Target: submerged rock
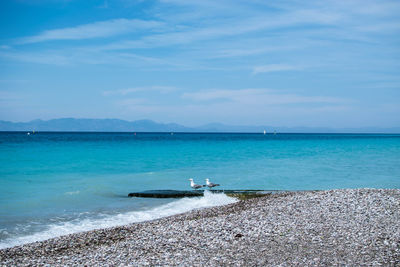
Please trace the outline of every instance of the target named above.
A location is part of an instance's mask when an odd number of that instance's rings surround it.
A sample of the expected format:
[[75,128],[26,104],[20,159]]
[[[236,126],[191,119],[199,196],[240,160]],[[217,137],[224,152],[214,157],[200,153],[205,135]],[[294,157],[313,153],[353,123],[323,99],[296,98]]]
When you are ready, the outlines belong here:
[[[174,198],[195,197],[204,196],[204,190],[193,190],[189,191],[185,190],[148,190],[146,191],[129,193],[128,196],[131,197],[157,198]],[[268,195],[269,194],[278,192],[280,191],[274,191],[268,190],[270,191],[260,190],[209,190],[209,192],[214,193],[224,193],[229,196],[237,198],[241,200]]]

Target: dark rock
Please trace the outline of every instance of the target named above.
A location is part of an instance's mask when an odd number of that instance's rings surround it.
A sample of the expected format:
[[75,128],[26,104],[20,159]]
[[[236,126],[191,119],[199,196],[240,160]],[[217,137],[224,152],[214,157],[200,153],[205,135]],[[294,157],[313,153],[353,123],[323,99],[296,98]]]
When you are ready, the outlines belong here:
[[[194,197],[204,196],[204,190],[187,190],[189,191],[183,190],[148,190],[146,191],[129,193],[128,196],[131,197],[157,198],[173,198]],[[209,190],[209,192],[216,193],[224,193],[228,195],[242,200],[251,198],[264,196],[268,194],[279,192],[280,191],[267,190],[269,191],[261,190]]]

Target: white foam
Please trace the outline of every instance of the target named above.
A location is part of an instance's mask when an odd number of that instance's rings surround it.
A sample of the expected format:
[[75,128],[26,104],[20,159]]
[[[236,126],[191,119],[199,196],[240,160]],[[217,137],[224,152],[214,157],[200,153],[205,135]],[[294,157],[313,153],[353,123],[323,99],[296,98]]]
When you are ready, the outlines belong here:
[[41,241],[60,236],[80,232],[97,229],[123,225],[151,220],[186,212],[195,209],[231,204],[237,201],[236,199],[229,197],[224,194],[214,194],[205,190],[204,197],[194,198],[185,198],[145,211],[135,211],[114,215],[109,215],[99,219],[89,219],[77,220],[55,224],[48,225],[46,230],[29,235],[11,238],[4,240],[0,243],[0,249],[33,242],[37,241]]
[[64,194],[67,195],[76,195],[80,193],[79,189],[78,191],[65,192]]

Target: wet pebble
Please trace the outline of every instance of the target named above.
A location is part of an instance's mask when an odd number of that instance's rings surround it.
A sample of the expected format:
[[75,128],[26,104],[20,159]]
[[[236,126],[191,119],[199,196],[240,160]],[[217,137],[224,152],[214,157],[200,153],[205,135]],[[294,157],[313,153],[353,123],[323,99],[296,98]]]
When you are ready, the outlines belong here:
[[345,266],[400,266],[400,190],[372,189],[356,189],[307,192],[283,193],[242,201],[225,206],[198,210],[153,221],[69,235],[21,246],[0,250],[0,266],[26,266],[30,265],[53,266],[77,265],[82,266],[215,266],[330,266],[334,265]]

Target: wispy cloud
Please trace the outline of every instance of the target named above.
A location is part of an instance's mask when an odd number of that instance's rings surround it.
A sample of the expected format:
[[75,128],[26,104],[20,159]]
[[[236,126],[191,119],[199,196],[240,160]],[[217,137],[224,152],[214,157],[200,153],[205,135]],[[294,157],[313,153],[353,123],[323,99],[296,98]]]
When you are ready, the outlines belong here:
[[[233,118],[250,119],[253,115],[261,119],[262,114],[268,114],[268,112],[278,112],[288,114],[292,112],[300,112],[304,113],[307,110],[331,112],[348,110],[349,106],[350,100],[341,98],[326,96],[304,95],[288,93],[283,93],[275,90],[260,88],[253,88],[233,90],[234,89],[211,89],[188,93],[179,91],[173,93],[172,97],[169,102],[164,102],[162,98],[148,95],[135,95],[136,92],[143,92],[143,90],[155,90],[158,88],[164,91],[163,87],[155,86],[153,87],[142,87],[104,92],[104,95],[116,95],[113,101],[115,106],[123,110],[144,116],[159,117],[167,116],[187,117],[193,119],[198,118],[203,120],[207,117],[215,117],[219,118],[223,121],[230,120]],[[175,91],[175,86],[170,89]],[[169,92],[169,86],[165,88]]]
[[54,51],[36,52],[37,53],[31,52],[19,52],[13,51],[11,52],[0,52],[0,57],[1,57],[14,60],[19,61],[34,63],[54,65],[61,66],[65,65],[69,65],[73,59],[73,57],[69,57],[60,53],[54,53]]
[[117,90],[105,91],[103,93],[104,96],[115,95],[123,96],[135,93],[142,92],[148,92],[146,93],[155,92],[161,93],[163,94],[171,92],[178,90],[178,88],[169,86],[149,86],[145,87],[138,87],[122,89]]
[[330,120],[337,117],[337,113],[344,114],[348,114],[352,109],[351,105],[323,103],[319,105],[272,105],[268,103],[257,105],[247,105],[246,103],[226,102],[203,102],[193,103],[183,102],[179,105],[166,104],[166,103],[159,104],[153,103],[139,104],[135,102],[130,105],[121,106],[126,112],[126,114],[130,114],[141,115],[141,117],[149,117],[161,121],[172,121],[189,125],[198,125],[217,121],[229,124],[239,124],[237,123],[246,124],[299,125],[310,125],[310,123],[315,123],[315,125],[330,125]]
[[[105,57],[104,63],[119,61],[123,61],[123,55],[108,55],[109,51],[115,53],[134,49],[137,56],[148,57],[149,53],[141,53],[146,50],[156,50],[162,47],[183,48],[169,53],[171,60],[157,60],[148,63],[155,65],[172,65],[165,62],[175,62],[176,68],[193,68],[186,65],[204,67],[208,63],[201,65],[200,61],[239,57],[247,57],[255,55],[268,54],[278,50],[291,50],[304,46],[314,46],[310,40],[355,39],[366,40],[362,33],[374,27],[375,23],[354,23],[353,14],[364,14],[362,7],[356,8],[358,4],[346,4],[328,1],[326,7],[315,1],[300,6],[296,1],[292,2],[267,3],[260,1],[250,4],[246,1],[224,1],[216,3],[215,1],[196,1],[165,0],[156,2],[152,20],[128,19],[123,18],[86,24],[65,28],[48,30],[36,35],[20,39],[22,43],[34,43],[53,40],[72,40],[108,37],[130,33],[139,32],[119,39],[105,39],[98,43],[85,46],[80,43],[78,48],[92,52],[97,51],[98,55],[92,60],[87,60],[88,63],[101,61]],[[289,70],[288,66],[278,65],[256,66],[253,71],[254,74],[265,72]],[[380,7],[378,15],[386,14],[390,9]],[[63,60],[44,60],[40,54],[37,61],[60,62]],[[383,24],[379,27],[396,27],[393,23],[389,25]],[[300,34],[293,37],[295,32],[305,32],[304,37]],[[376,2],[370,1],[366,5],[377,6]],[[82,62],[78,57],[68,57]],[[276,33],[277,29],[288,34]],[[252,40],[249,46],[245,46],[249,40]],[[237,38],[233,43],[230,38]],[[193,16],[194,11],[199,17]],[[50,56],[56,59],[55,54]],[[292,39],[296,40],[295,44]]]
[[371,25],[368,25],[356,27],[357,30],[369,32],[384,33],[398,32],[400,35],[400,23],[398,22],[387,22],[383,23],[379,23]]
[[118,105],[130,107],[131,106],[138,106],[145,105],[147,102],[147,100],[143,98],[127,98],[125,99],[119,100],[117,103]]
[[121,19],[116,19],[81,25],[74,27],[65,28],[49,30],[43,32],[37,35],[24,38],[20,40],[20,43],[34,43],[53,40],[74,40],[107,37],[134,32],[140,30],[160,29],[160,27],[164,26],[164,23],[157,21],[149,21],[137,19],[127,19],[119,18]]
[[12,92],[0,90],[0,101],[5,101],[19,99],[19,96],[16,94]]
[[[243,122],[252,119],[262,122],[271,119],[296,123],[301,120],[331,121],[324,116],[328,113],[340,123],[347,120],[348,110],[366,103],[357,119],[368,116],[367,112],[373,102],[389,102],[397,98],[399,41],[399,22],[400,2],[396,0],[355,0],[347,1],[327,0],[322,2],[318,0],[303,1],[295,0],[272,1],[254,0],[192,0],[159,0],[147,2],[125,0],[108,3],[107,14],[95,4],[90,10],[93,23],[79,25],[73,20],[77,17],[66,14],[66,28],[52,26],[50,20],[45,18],[32,25],[21,26],[21,31],[16,31],[10,28],[0,43],[0,59],[7,70],[1,78],[16,77],[21,73],[28,77],[37,77],[44,91],[54,87],[62,75],[83,74],[77,79],[70,79],[64,83],[70,88],[89,88],[101,102],[112,104],[117,118],[126,109],[126,115],[176,121],[183,117],[189,122],[213,119],[225,122]],[[75,99],[84,99],[79,89],[69,89]],[[167,85],[176,81],[180,88],[164,86],[142,86],[155,83]],[[94,113],[105,111],[112,115],[111,109],[91,107]],[[80,1],[68,1],[74,9],[80,6]],[[49,67],[37,64],[51,64],[54,75],[49,75]],[[19,32],[33,32],[32,36],[18,36]],[[285,91],[269,90],[263,87],[288,89]],[[25,87],[23,85],[7,84],[3,82],[3,86]],[[103,20],[111,14],[116,17],[112,20]],[[97,73],[108,73],[103,77],[96,77]],[[298,73],[294,71],[302,71],[302,75],[286,75]],[[393,111],[392,118],[399,116]],[[377,109],[375,114],[384,114]],[[94,102],[89,97],[85,101]],[[214,86],[220,89],[210,89]]]
[[312,103],[329,103],[333,104],[346,103],[348,100],[333,97],[317,96],[305,96],[293,94],[286,94],[267,89],[251,89],[229,90],[218,89],[216,90],[208,90],[191,93],[183,93],[182,98],[198,101],[214,101],[212,100],[228,101],[242,104],[253,105],[272,105],[289,104]]
[[208,56],[211,58],[225,58],[240,57],[244,57],[263,54],[276,51],[287,50],[292,50],[297,48],[293,46],[285,46],[281,47],[273,46],[266,46],[262,47],[261,45],[254,45],[257,47],[238,48],[230,46],[233,48],[221,48],[215,51],[214,54]]
[[77,49],[70,49],[48,50],[33,52],[18,52],[14,50],[6,51],[0,51],[0,58],[9,59],[24,62],[60,66],[85,64],[92,65],[107,65],[130,66],[134,67],[139,66],[143,69],[147,67],[162,66],[184,67],[184,63],[180,63],[173,59],[166,59],[140,55],[128,52],[109,51],[105,53],[97,51],[91,51],[90,49],[82,48]]
[[300,10],[289,14],[264,16],[265,14],[254,17],[245,17],[238,20],[233,18],[219,21],[217,25],[198,27],[187,27],[170,32],[147,35],[140,39],[136,40],[120,41],[107,45],[98,47],[98,49],[105,50],[116,50],[138,48],[147,48],[186,44],[199,41],[217,39],[224,37],[234,36],[238,36],[265,30],[271,30],[284,27],[295,26],[306,24],[329,25],[340,19],[340,16],[333,14],[326,14],[310,10]]
[[0,90],[0,112],[2,108],[3,109],[10,107],[16,107],[21,108],[19,107],[24,107],[24,103],[26,103],[26,100],[30,98],[31,96],[30,94],[14,92],[2,90]]
[[272,72],[284,71],[299,70],[300,68],[301,67],[285,64],[271,64],[267,65],[257,66],[253,68],[253,74],[265,73]]

